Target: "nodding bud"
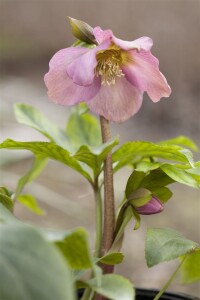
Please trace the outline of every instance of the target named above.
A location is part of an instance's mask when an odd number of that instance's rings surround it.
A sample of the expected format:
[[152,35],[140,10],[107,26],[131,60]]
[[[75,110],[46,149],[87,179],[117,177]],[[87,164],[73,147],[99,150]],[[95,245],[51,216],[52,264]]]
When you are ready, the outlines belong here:
[[163,205],[158,198],[153,195],[152,197],[146,204],[139,207],[137,206],[134,207],[137,213],[143,215],[148,215],[160,213],[162,210],[163,212],[164,207]]
[[97,44],[97,42],[93,33],[93,28],[88,24],[80,20],[79,20],[69,17],[68,16],[72,31],[72,32],[75,37],[82,42],[84,42],[90,44]]

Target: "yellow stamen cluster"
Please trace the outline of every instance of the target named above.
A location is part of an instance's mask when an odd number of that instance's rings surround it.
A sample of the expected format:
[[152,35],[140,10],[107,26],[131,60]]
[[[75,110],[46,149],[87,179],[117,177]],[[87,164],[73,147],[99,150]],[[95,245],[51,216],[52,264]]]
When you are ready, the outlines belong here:
[[124,75],[120,67],[122,63],[122,59],[121,50],[120,48],[110,48],[106,50],[99,51],[96,56],[97,60],[97,65],[95,69],[95,74],[97,77],[101,76],[101,84],[104,85],[110,85],[108,86],[115,84],[116,77],[120,77],[124,76]]

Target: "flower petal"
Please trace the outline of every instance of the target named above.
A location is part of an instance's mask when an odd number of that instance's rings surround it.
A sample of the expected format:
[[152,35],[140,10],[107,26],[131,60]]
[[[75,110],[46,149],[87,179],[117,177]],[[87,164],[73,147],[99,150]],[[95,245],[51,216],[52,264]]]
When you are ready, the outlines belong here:
[[132,50],[128,52],[132,58],[132,62],[122,67],[122,69],[128,80],[136,87],[142,92],[146,91],[153,102],[159,101],[161,97],[169,97],[171,93],[171,89],[168,84],[166,79],[163,74],[159,70],[159,63],[157,59],[150,53],[152,52],[142,50],[138,52],[136,50]]
[[144,49],[142,50],[148,51],[152,48],[153,42],[154,41],[150,38],[145,36],[137,39],[133,41],[126,41],[119,39],[114,36],[113,37],[112,39],[114,43],[124,50],[128,50],[135,49],[139,50]]
[[97,42],[100,44],[105,41],[111,40],[113,36],[113,34],[111,30],[110,29],[106,30],[102,30],[101,27],[98,26],[93,29],[93,33]]
[[80,102],[84,101],[86,102],[92,98],[96,95],[100,88],[100,79],[96,78],[91,86],[87,87],[83,87],[75,84],[69,77],[67,73],[66,68],[69,62],[75,58],[86,52],[89,49],[81,48],[76,48],[70,47],[72,48],[63,49],[56,53],[51,60],[49,65],[50,67],[49,72],[45,75],[44,80],[46,85],[48,89],[48,95],[51,100],[58,104],[65,105],[73,105]]
[[54,55],[51,59],[49,63],[49,67],[51,68],[55,66],[61,65],[65,66],[65,67],[75,59],[88,51],[88,49],[87,48],[77,47],[70,47],[68,48],[62,49],[56,53]]
[[110,46],[110,40],[106,40],[108,41],[105,41],[100,45],[94,48],[90,49],[87,48],[87,52],[77,58],[70,63],[67,68],[67,72],[69,76],[73,81],[75,83],[82,86],[87,86],[92,84],[95,75],[94,70],[97,64],[96,53],[99,51],[106,49]]
[[92,111],[97,114],[103,116],[108,120],[116,122],[122,122],[128,119],[132,116],[137,113],[140,108],[142,104],[142,93],[133,86],[123,77],[119,78],[116,78],[116,83],[113,85],[107,86],[109,85],[102,85],[98,94],[90,101],[87,104]]

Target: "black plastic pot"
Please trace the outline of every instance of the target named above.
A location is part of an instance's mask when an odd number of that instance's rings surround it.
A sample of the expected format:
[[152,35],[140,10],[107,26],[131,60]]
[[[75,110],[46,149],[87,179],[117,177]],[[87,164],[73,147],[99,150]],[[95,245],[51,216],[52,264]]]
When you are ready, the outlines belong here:
[[[136,291],[136,300],[153,300],[153,298],[157,295],[158,291],[158,290],[143,289],[137,288]],[[160,299],[161,300],[200,300],[200,298],[187,295],[176,293],[165,292]],[[79,299],[80,299],[83,293],[83,290],[79,290],[78,293]]]
[[[160,299],[161,300],[200,300],[200,298],[195,297],[178,293],[175,293],[165,292]],[[154,297],[158,294],[158,290],[138,289],[140,288],[136,289],[136,300],[153,300]]]

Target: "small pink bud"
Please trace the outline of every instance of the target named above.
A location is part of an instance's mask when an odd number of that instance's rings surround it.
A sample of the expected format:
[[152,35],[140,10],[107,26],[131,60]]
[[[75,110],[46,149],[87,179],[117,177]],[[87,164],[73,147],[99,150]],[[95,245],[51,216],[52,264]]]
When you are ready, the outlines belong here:
[[142,215],[149,215],[159,213],[162,211],[163,211],[164,207],[163,205],[157,197],[153,196],[152,197],[145,205],[138,207],[134,207],[137,212],[138,213]]

